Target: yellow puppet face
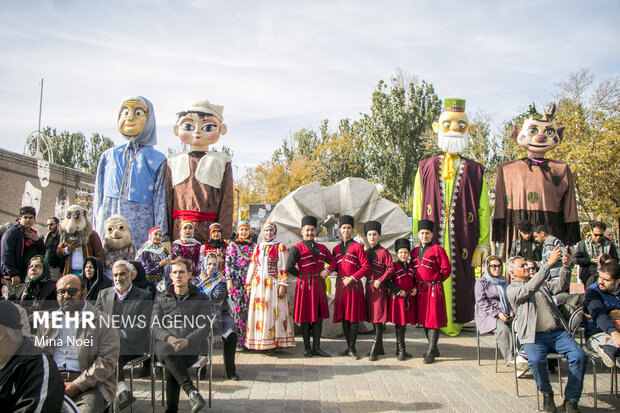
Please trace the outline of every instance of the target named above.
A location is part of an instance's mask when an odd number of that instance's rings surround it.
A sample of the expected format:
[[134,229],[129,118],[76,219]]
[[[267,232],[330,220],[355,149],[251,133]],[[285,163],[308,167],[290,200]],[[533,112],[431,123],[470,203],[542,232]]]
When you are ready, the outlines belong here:
[[449,111],[445,111],[441,114],[438,122],[432,124],[434,132],[438,134],[438,145],[443,151],[455,154],[462,154],[466,149],[469,144],[470,135],[474,130],[474,126],[470,124],[468,117],[464,112]]
[[138,100],[128,100],[123,103],[119,115],[117,126],[119,131],[124,135],[131,137],[137,136],[142,130],[146,124],[148,119],[148,108]]
[[204,151],[208,151],[210,145],[214,144],[219,140],[222,127],[219,122],[214,116],[195,113],[188,113],[180,117],[177,123],[174,127],[174,131],[178,138],[184,143],[190,146],[191,150]]

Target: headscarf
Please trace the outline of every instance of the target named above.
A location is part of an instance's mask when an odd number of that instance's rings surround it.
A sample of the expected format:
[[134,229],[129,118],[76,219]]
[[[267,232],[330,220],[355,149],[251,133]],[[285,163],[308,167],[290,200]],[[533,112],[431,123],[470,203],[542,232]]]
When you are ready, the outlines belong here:
[[136,271],[136,276],[133,280],[132,283],[137,287],[147,291],[153,296],[155,295],[156,291],[153,283],[147,280],[145,271],[143,265],[138,261],[128,261],[132,264]]
[[185,220],[183,221],[182,221],[180,226],[181,230],[180,239],[183,243],[198,244],[200,243],[194,238],[189,238],[185,237],[182,235],[182,231],[185,225],[190,224],[195,231],[195,226],[193,222],[189,220]]
[[[274,229],[274,236],[270,239],[272,240],[265,240],[265,238],[262,242],[263,245],[276,245],[280,243],[280,242],[277,237],[277,225],[273,222],[269,221],[265,221],[263,225],[263,231],[266,227],[270,227]],[[263,237],[264,239],[264,234]]]
[[[485,262],[485,269],[483,277],[496,287],[499,297],[501,309],[504,314],[509,314],[512,312],[512,308],[508,300],[506,292],[507,287],[509,284],[505,277],[501,273],[504,267],[503,262],[500,257],[494,255],[490,255]],[[488,267],[491,260],[495,261],[499,261],[501,264],[500,274],[497,278],[491,275]]]
[[26,284],[25,294],[29,296],[36,296],[41,287],[49,281],[51,280],[49,262],[45,258],[40,255],[37,255],[30,259],[31,263],[33,259],[38,258],[41,260],[43,267],[43,271],[40,277],[33,279],[28,275],[25,280]]
[[[237,234],[237,238],[235,241],[236,244],[241,244],[239,245],[247,244],[251,244],[251,238],[249,235],[248,238],[241,238],[239,235],[239,231],[237,230],[238,236]],[[243,226],[247,226],[250,231],[251,227],[248,221],[241,221],[238,226],[239,229]],[[248,239],[250,240],[248,243]]]
[[166,254],[167,256],[167,251],[161,242],[156,245],[150,238],[151,234],[156,231],[164,232],[158,227],[152,227],[148,233],[149,239],[141,246],[136,254],[136,258],[146,251],[151,252],[159,256]]
[[[205,279],[201,281],[198,287],[200,291],[209,296],[212,291],[220,282],[224,282],[226,280],[224,275],[220,274],[218,270],[217,260],[217,256],[215,254],[211,253],[204,258],[201,264],[201,275],[203,272],[206,276]],[[211,274],[207,274],[207,269],[206,265],[209,258],[212,258],[216,259],[216,264],[214,269]]]
[[[151,102],[147,99],[141,96],[130,96],[123,99],[121,105],[121,109],[125,102],[132,100],[137,100],[147,107],[147,121],[144,127],[140,132],[132,141],[140,145],[152,147],[157,144],[156,125],[154,110]],[[125,138],[129,139],[130,137],[124,134]]]
[[223,246],[224,242],[223,238],[221,237],[217,240],[212,239],[212,233],[217,230],[218,230],[223,233],[223,229],[222,226],[218,223],[214,223],[209,226],[209,239],[206,244],[214,248],[219,248]]
[[[95,257],[91,256],[84,259],[82,270],[82,276],[87,293],[86,300],[96,300],[100,290],[113,286],[112,281],[108,277],[104,275],[103,268],[101,261]],[[91,262],[95,269],[95,272],[92,279],[88,279],[84,274],[84,268],[87,262]]]

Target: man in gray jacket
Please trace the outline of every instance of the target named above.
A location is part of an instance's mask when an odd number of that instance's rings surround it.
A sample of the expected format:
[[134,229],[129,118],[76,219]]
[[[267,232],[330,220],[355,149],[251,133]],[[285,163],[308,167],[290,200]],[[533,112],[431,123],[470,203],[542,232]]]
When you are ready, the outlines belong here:
[[[549,254],[547,261],[542,263],[540,270],[530,279],[529,272],[525,272],[526,263],[522,257],[511,257],[507,262],[507,269],[513,282],[507,287],[507,296],[515,312],[514,326],[519,342],[523,345],[531,371],[539,389],[544,394],[544,411],[555,412],[556,408],[548,375],[546,357],[549,352],[556,352],[568,358],[570,372],[565,391],[564,407],[566,412],[579,412],[578,404],[582,391],[587,357],[568,332],[568,326],[554,302],[552,296],[565,289],[570,280],[572,265],[572,258],[569,253],[563,256],[558,245]],[[558,278],[549,279],[549,269],[559,262],[562,256],[562,267]]]

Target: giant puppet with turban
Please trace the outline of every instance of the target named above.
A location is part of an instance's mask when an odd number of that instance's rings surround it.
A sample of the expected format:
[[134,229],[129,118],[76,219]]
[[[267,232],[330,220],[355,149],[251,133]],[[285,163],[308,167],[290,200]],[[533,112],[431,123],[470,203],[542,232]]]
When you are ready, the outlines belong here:
[[516,124],[513,129],[512,138],[527,151],[527,157],[503,163],[498,168],[495,193],[496,197],[493,215],[493,241],[504,244],[504,256],[510,249],[510,245],[518,236],[517,226],[521,223],[530,223],[535,228],[540,225],[546,226],[550,234],[562,241],[566,245],[573,245],[579,241],[580,236],[575,193],[575,185],[571,171],[566,162],[544,158],[546,153],[557,146],[562,140],[564,127],[557,127],[554,117],[555,103],[543,114],[538,113],[534,104],[531,104],[527,118],[520,129]]
[[174,126],[174,133],[183,143],[189,146],[191,152],[183,152],[169,156],[166,177],[166,189],[169,212],[168,218],[170,233],[177,237],[181,231],[180,223],[186,220],[193,222],[195,230],[194,236],[202,245],[209,240],[209,226],[217,221],[221,225],[222,238],[230,240],[232,233],[233,197],[233,181],[231,159],[224,153],[209,151],[209,146],[215,144],[228,129],[223,122],[223,106],[213,104],[205,100],[188,105],[179,112],[177,122]]
[[490,206],[487,186],[483,176],[484,168],[481,164],[461,156],[468,147],[473,129],[465,112],[465,99],[446,99],[444,103],[444,111],[433,125],[433,129],[438,135],[438,146],[445,152],[440,155],[421,161],[415,178],[413,200],[413,233],[418,233],[417,222],[421,219],[427,219],[437,223],[433,236],[433,242],[443,246],[449,256],[452,269],[450,276],[443,284],[449,324],[441,330],[448,335],[458,335],[464,323],[472,321],[474,312],[474,286],[475,280],[473,267],[480,267],[488,252]]
[[105,234],[104,225],[106,219],[115,213],[124,216],[128,221],[134,241],[140,245],[148,239],[148,230],[156,225],[162,229],[164,237],[167,238],[167,219],[165,187],[166,156],[153,148],[157,143],[155,117],[153,107],[149,100],[140,96],[132,96],[123,100],[118,117],[117,126],[119,131],[128,142],[107,150],[102,154],[97,170],[93,209],[95,230],[101,235]]

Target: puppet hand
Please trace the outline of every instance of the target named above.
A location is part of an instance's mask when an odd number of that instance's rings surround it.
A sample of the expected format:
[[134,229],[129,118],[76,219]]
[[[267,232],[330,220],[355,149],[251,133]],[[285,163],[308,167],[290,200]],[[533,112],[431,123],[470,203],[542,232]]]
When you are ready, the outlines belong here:
[[474,251],[471,263],[471,267],[473,268],[478,267],[482,267],[485,261],[489,254],[488,253],[488,248],[485,246],[478,245]]

